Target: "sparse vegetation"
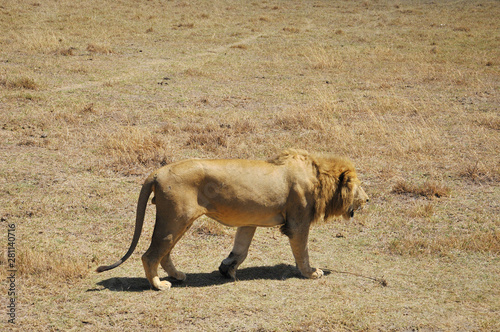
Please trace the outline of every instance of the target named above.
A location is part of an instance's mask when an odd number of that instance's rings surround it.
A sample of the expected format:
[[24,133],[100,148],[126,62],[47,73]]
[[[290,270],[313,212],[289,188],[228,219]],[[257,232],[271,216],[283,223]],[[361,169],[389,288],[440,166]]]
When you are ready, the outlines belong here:
[[89,276],[91,261],[70,253],[71,256],[61,255],[61,253],[53,252],[46,253],[27,248],[19,250],[18,255],[19,262],[17,271],[22,279],[25,276],[44,279],[48,279],[53,278],[55,282],[69,282],[73,283]]
[[[78,1],[5,2],[0,9],[0,227],[16,224],[19,297],[18,331],[69,330],[350,331],[406,330],[499,331],[500,247],[500,160],[499,71],[500,47],[500,8],[497,1],[324,1],[166,1]],[[345,155],[353,159],[371,201],[352,221],[339,220],[312,228],[309,244],[312,263],[331,273],[316,281],[299,279],[286,238],[276,229],[259,229],[235,283],[221,278],[216,269],[231,249],[234,231],[202,217],[173,250],[173,261],[188,277],[166,293],[150,292],[139,257],[147,248],[154,218],[154,206],[150,204],[139,248],[125,265],[106,274],[94,274],[95,267],[121,256],[132,238],[136,201],[143,179],[156,167],[186,158],[267,158],[288,147]],[[1,292],[6,292],[6,254],[0,257]],[[0,315],[0,329],[9,330],[6,317]]]
[[105,158],[110,158],[109,167],[119,171],[126,172],[132,170],[134,165],[145,167],[163,165],[167,164],[169,153],[167,150],[168,142],[159,136],[151,134],[149,131],[145,131],[133,126],[127,126],[125,127],[120,127],[117,131],[109,133],[103,133],[103,141],[100,153]]
[[88,44],[87,48],[86,48],[90,53],[99,54],[103,54],[108,55],[114,53],[112,49],[109,47],[104,45],[94,44]]
[[8,89],[21,89],[36,90],[38,89],[38,85],[33,78],[29,77],[18,77],[20,78],[8,79],[0,79],[0,86],[2,86]]
[[404,237],[395,239],[390,243],[388,247],[391,252],[402,255],[418,256],[425,255],[436,256],[451,255],[456,251],[463,251],[489,253],[496,255],[500,253],[500,233],[496,230],[492,231],[483,230],[474,232],[471,234],[439,236],[435,237],[424,234],[408,234]]
[[395,184],[392,190],[393,193],[400,194],[408,194],[430,198],[435,197],[439,198],[449,196],[450,189],[444,185],[433,181],[427,181],[420,185],[416,185],[405,181],[400,181]]

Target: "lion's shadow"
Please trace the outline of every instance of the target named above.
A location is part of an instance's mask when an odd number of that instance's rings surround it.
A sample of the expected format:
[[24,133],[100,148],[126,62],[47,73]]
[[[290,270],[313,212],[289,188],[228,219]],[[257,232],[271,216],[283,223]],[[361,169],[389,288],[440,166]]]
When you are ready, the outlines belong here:
[[[284,280],[294,278],[302,278],[299,271],[293,266],[286,264],[280,264],[273,266],[266,266],[242,268],[237,271],[237,281],[262,280]],[[167,280],[171,282],[173,288],[178,287],[206,287],[219,285],[234,282],[232,279],[224,278],[217,270],[209,273],[186,273],[186,281],[177,281],[171,278],[162,278],[162,280]],[[118,278],[111,278],[98,282],[97,284],[112,291],[140,292],[152,289],[151,288],[146,278],[130,277],[122,277]]]

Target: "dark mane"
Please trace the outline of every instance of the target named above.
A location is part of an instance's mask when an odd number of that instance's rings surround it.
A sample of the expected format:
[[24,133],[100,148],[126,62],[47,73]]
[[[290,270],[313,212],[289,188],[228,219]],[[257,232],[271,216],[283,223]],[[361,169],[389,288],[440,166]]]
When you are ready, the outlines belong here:
[[319,183],[314,192],[315,200],[315,212],[313,222],[327,221],[332,217],[344,214],[351,205],[353,198],[351,192],[353,184],[359,182],[355,170],[353,163],[346,157],[314,155],[312,158],[312,162],[317,171],[317,178]]

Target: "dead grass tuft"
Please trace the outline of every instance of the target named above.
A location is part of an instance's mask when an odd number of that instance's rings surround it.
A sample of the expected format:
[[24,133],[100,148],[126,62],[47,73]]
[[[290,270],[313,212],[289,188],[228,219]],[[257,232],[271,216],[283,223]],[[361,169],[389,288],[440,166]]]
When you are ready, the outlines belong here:
[[21,32],[13,38],[20,40],[21,44],[20,45],[22,52],[29,53],[35,53],[39,52],[48,54],[53,53],[54,50],[61,47],[62,38],[54,33],[54,29],[36,29],[28,30]]
[[8,89],[21,89],[34,90],[38,90],[39,86],[33,78],[29,77],[17,77],[19,78],[9,79],[0,79],[0,86],[2,86]]
[[[247,119],[237,119],[233,120],[227,119],[220,119],[222,122],[215,122],[193,125],[187,125],[182,128],[182,131],[190,134],[185,144],[187,147],[195,149],[200,149],[207,152],[215,152],[222,148],[228,148],[233,143],[238,142],[243,135],[253,134],[258,131],[258,126],[254,121]],[[165,130],[172,130],[171,125],[167,125]]]
[[109,46],[96,44],[88,44],[87,49],[86,47],[87,51],[88,51],[93,54],[102,54],[107,55],[115,53]]
[[185,75],[193,77],[203,77],[212,78],[214,75],[210,73],[199,69],[193,68],[189,68],[184,71],[184,73]]
[[300,29],[295,27],[287,27],[283,28],[283,31],[291,33],[299,33],[300,31]]
[[20,249],[18,259],[17,261],[19,262],[17,266],[19,275],[24,276],[29,276],[39,278],[47,278],[53,280],[66,280],[81,279],[87,276],[90,270],[90,263],[75,255],[70,257],[61,254],[61,252],[43,252],[32,249]]
[[186,146],[196,149],[201,149],[212,152],[217,151],[220,147],[227,148],[227,134],[223,132],[217,131],[209,131],[204,133],[197,133],[191,134],[189,138],[186,143]]
[[275,126],[287,131],[304,129],[309,130],[324,130],[324,123],[320,120],[319,115],[315,114],[315,113],[311,111],[309,112],[303,112],[289,113],[281,114],[277,116],[274,122]]
[[254,121],[247,119],[238,119],[234,120],[226,119],[220,119],[220,122],[216,122],[212,121],[208,123],[193,125],[192,124],[183,126],[181,131],[197,134],[217,132],[221,133],[225,133],[226,135],[245,134],[253,133],[258,130],[258,126]]
[[417,218],[423,218],[427,219],[433,216],[435,211],[434,204],[431,202],[424,202],[426,203],[421,203],[416,205],[413,209],[410,209],[408,214],[410,217]]
[[416,196],[421,196],[429,198],[436,197],[438,198],[443,197],[448,197],[451,191],[448,187],[440,183],[433,181],[427,181],[422,184],[418,185],[413,184],[403,180],[396,182],[391,191],[396,194],[408,194]]
[[321,47],[310,47],[306,58],[313,69],[339,69],[342,65],[342,59],[340,59],[338,55],[333,53],[325,48]]
[[158,130],[158,133],[165,134],[174,134],[180,131],[180,129],[176,124],[169,121],[162,124]]
[[71,48],[64,48],[56,51],[55,54],[57,55],[68,56],[72,56],[76,55],[75,52],[77,49],[73,47],[69,47]]
[[[249,134],[254,133],[258,130],[258,126],[254,121],[247,119],[238,119],[231,124],[226,124],[226,126],[230,126],[227,128],[230,128],[232,132],[234,132],[238,134]],[[225,124],[221,124],[222,126]]]
[[248,49],[248,45],[244,44],[236,44],[238,45],[233,45],[229,47],[235,49],[240,49],[244,50]]
[[182,127],[182,131],[193,134],[211,133],[214,132],[218,131],[226,125],[224,125],[221,127],[212,122],[208,123],[196,124],[188,124]]
[[81,111],[81,113],[86,114],[92,114],[97,113],[97,111],[93,103],[86,105]]
[[191,29],[192,29],[196,26],[195,25],[194,23],[182,23],[175,25],[173,28],[174,30],[178,28]]
[[464,32],[469,32],[471,31],[470,27],[462,26],[457,27],[453,28],[453,31]]
[[120,127],[117,131],[110,133],[105,133],[101,147],[102,154],[108,157],[110,166],[116,171],[122,172],[130,170],[136,167],[145,167],[165,165],[169,162],[168,143],[158,135],[153,135],[147,130],[132,126]]
[[470,164],[463,166],[463,169],[459,172],[459,176],[460,176],[468,180],[475,182],[482,182],[493,181],[493,177],[491,175],[490,177],[490,172],[478,161],[477,160],[474,164]]
[[489,129],[500,131],[500,116],[499,116],[495,114],[496,115],[494,115],[479,117],[475,120],[476,123]]
[[488,231],[477,231],[471,234],[455,235],[437,234],[433,236],[421,234],[408,234],[404,237],[391,240],[388,248],[391,253],[401,255],[417,256],[422,255],[446,255],[455,250],[475,252],[487,252],[496,254],[500,253],[500,230],[492,230]]

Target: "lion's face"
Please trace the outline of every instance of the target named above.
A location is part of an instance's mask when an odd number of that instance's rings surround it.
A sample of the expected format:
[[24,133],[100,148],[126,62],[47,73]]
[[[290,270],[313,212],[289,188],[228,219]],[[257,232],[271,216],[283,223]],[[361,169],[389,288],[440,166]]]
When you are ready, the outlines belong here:
[[361,207],[369,201],[369,197],[368,196],[363,189],[359,184],[355,184],[352,191],[353,197],[352,203],[350,207],[348,208],[347,213],[343,214],[343,219],[348,220],[354,216],[354,212],[361,208]]

